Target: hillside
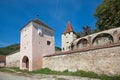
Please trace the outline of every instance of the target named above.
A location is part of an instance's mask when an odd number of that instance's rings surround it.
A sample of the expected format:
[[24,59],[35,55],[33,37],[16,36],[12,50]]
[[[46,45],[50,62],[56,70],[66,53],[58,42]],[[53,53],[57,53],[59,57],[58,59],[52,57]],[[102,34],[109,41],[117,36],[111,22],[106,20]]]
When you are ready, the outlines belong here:
[[[0,49],[0,55],[8,55],[13,52],[21,50],[20,49],[20,45],[18,44],[14,44],[9,46],[1,48]],[[56,46],[55,49],[56,51],[60,51],[62,49]]]
[[18,51],[20,48],[19,44],[13,44],[15,45],[11,45],[6,47],[0,48],[0,55],[7,55],[15,51]]

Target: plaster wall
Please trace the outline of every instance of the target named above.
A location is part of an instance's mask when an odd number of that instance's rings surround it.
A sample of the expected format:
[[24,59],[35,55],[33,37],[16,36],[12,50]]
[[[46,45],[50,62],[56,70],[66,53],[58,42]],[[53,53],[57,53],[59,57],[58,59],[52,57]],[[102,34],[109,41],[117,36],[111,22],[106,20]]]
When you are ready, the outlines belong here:
[[23,66],[23,57],[26,56],[28,57],[29,61],[29,71],[32,71],[33,70],[32,61],[32,28],[33,26],[31,21],[29,24],[24,27],[21,31],[20,45],[20,55],[21,53],[20,58],[20,69],[25,69]]
[[[42,25],[34,23],[33,24],[34,27],[32,27],[32,48],[33,52],[32,50],[33,64],[33,70],[36,70],[42,68],[42,62],[43,64],[42,58],[43,56],[48,55],[55,53],[54,44],[54,31],[47,28]],[[42,33],[40,34],[38,34],[38,28],[41,28]],[[51,42],[50,43],[48,46],[47,41]]]
[[77,36],[72,32],[64,34],[62,34],[62,51],[64,52],[65,51],[69,51],[70,50],[70,46],[72,42],[76,39]]
[[6,56],[6,67],[19,67],[20,65],[20,52],[16,52],[16,53],[9,55]]

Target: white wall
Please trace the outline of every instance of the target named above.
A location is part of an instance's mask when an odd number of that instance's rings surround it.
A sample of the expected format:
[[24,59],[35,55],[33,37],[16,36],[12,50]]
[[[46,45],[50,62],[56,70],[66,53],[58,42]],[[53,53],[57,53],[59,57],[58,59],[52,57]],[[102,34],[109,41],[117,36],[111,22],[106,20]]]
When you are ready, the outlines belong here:
[[[70,50],[70,46],[72,41],[76,39],[77,36],[72,32],[64,34],[62,34],[62,51],[68,51]],[[64,47],[64,50],[63,49]]]
[[16,52],[16,53],[6,56],[6,67],[19,67],[20,65],[20,52]]

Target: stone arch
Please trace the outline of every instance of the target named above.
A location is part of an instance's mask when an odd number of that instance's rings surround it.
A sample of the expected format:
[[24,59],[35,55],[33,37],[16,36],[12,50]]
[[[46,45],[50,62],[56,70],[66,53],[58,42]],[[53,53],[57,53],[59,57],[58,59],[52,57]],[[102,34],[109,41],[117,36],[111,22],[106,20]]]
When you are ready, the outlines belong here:
[[79,40],[76,45],[77,45],[78,48],[86,47],[88,43],[88,40],[85,38],[83,38]]
[[73,43],[70,45],[71,49],[72,50],[73,50],[75,46],[74,47],[74,43]]
[[101,33],[97,35],[93,38],[92,43],[93,46],[99,45],[103,45],[110,44],[114,42],[114,39],[112,35],[108,33]]
[[22,60],[22,67],[23,69],[27,69],[28,71],[29,67],[29,58],[26,56],[24,56]]
[[120,32],[117,36],[117,41],[120,42]]

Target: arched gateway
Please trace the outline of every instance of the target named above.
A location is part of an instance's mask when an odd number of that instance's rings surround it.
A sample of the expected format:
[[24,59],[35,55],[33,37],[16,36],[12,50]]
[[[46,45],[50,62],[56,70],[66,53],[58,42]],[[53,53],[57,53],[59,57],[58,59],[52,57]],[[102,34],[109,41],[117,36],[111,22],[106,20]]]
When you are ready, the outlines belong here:
[[26,56],[24,56],[22,60],[22,65],[23,69],[25,69],[29,70],[29,58]]

